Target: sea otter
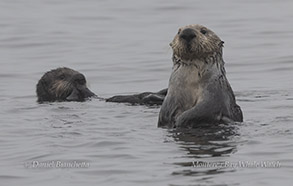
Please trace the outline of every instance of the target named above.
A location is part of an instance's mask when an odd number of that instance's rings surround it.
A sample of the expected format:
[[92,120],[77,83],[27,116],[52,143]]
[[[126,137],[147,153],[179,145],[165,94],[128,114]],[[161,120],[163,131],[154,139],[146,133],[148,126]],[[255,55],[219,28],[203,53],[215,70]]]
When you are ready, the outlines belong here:
[[[69,68],[63,67],[64,68],[59,68],[46,72],[38,82],[36,91],[39,103],[47,102],[60,101],[84,101],[90,97],[94,97],[98,98],[94,93],[87,88],[85,76],[79,72]],[[165,96],[167,93],[167,88],[157,92],[145,92],[137,94],[131,95],[119,95],[111,97],[106,99],[100,98],[98,99],[104,100],[108,102],[129,103],[133,105],[161,105]]]
[[90,97],[97,96],[87,88],[85,76],[77,71],[69,68],[64,67],[62,68],[58,68],[45,73],[42,77],[38,82],[36,87],[36,91],[39,103],[47,102],[60,101],[85,101],[85,99]]
[[223,42],[213,31],[201,25],[196,24],[194,25],[188,25],[180,28],[170,45],[173,50],[173,66],[171,75],[169,81],[168,91],[160,110],[158,122],[158,127],[175,128],[194,128],[201,124],[236,122],[242,122],[243,118],[241,109],[236,103],[234,94],[226,76],[222,54]]

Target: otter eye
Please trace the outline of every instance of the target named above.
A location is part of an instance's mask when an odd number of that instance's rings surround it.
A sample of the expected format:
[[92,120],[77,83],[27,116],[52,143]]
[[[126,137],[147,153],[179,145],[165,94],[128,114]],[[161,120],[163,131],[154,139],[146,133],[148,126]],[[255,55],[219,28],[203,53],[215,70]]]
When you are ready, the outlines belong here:
[[179,35],[181,33],[181,29],[179,29],[177,34]]
[[201,29],[201,31],[200,32],[205,35],[207,32],[205,29]]
[[63,74],[62,73],[59,77],[60,81],[61,80],[65,79],[65,75]]

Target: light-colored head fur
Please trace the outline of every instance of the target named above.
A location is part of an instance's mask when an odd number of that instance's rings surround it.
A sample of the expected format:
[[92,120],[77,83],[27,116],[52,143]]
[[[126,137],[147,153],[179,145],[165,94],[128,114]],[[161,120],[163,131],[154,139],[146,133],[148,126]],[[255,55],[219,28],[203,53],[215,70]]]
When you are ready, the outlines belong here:
[[[171,43],[170,44],[173,50],[173,53],[176,57],[181,59],[185,61],[205,58],[216,53],[222,53],[223,41],[212,31],[205,27],[201,25],[195,24],[191,25],[188,25],[180,28],[178,32]],[[184,32],[187,28],[192,30],[194,34],[194,38],[189,42],[188,42],[181,37],[184,37]]]
[[[173,50],[173,60],[174,64],[179,63],[190,65],[196,65],[200,71],[210,67],[216,65],[217,69],[222,73],[225,74],[224,63],[222,56],[223,41],[211,30],[201,25],[194,24],[192,25],[188,25],[180,28],[173,40],[170,44]],[[187,36],[190,39],[186,39]]]

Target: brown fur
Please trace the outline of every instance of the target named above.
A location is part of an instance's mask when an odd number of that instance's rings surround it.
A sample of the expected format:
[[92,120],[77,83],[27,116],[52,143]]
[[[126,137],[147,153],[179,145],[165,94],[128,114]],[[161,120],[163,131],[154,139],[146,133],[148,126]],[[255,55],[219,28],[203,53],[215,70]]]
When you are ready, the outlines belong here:
[[[216,52],[222,52],[222,47],[224,42],[212,31],[205,27],[201,25],[188,25],[179,29],[178,33],[170,44],[173,50],[173,54],[179,58],[186,61],[190,60],[201,59],[202,59]],[[180,35],[182,31],[187,28],[190,28],[195,32],[196,36],[191,42],[191,48],[186,47],[189,45],[184,44],[180,38]],[[200,33],[205,31],[205,34]]]
[[170,44],[173,50],[173,70],[169,81],[168,92],[165,98],[160,111],[158,127],[194,127],[201,123],[224,123],[234,121],[242,121],[242,112],[240,108],[236,103],[234,94],[226,76],[222,54],[223,41],[211,30],[201,25],[188,25],[179,29],[178,33]]
[[36,90],[38,98],[38,102],[55,101],[84,101],[84,99],[89,97],[96,96],[88,89],[86,85],[86,80],[83,74],[79,73],[79,72],[69,68],[64,67],[62,68],[58,68],[45,73],[39,81],[37,85],[37,90]]

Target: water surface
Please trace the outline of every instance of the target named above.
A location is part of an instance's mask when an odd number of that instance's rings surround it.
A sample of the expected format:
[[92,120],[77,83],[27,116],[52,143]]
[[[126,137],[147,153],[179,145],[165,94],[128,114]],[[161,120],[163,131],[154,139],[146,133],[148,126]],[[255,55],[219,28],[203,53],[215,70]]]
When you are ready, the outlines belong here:
[[[157,0],[141,1],[127,0],[123,1],[65,0],[1,0],[0,5],[0,99],[1,106],[0,155],[0,173],[1,185],[123,185],[127,186],[136,185],[179,185],[231,185],[288,185],[292,184],[293,164],[293,90],[292,86],[293,74],[293,24],[293,2],[288,0],[276,1],[271,0],[241,1],[193,1]],[[203,24],[214,31],[225,41],[224,56],[228,78],[235,92],[238,104],[242,107],[245,122],[234,126],[217,126],[189,131],[178,131],[156,128],[159,107],[133,106],[93,100],[82,103],[71,102],[67,103],[36,104],[35,85],[44,72],[62,66],[73,68],[85,74],[92,90],[102,97],[146,91],[156,91],[166,87],[171,70],[171,51],[168,45],[181,26],[196,23]],[[50,162],[65,162],[85,163],[85,167],[48,167]],[[247,167],[234,166],[206,167],[197,167],[201,165],[225,165],[240,162],[254,164]],[[277,167],[256,167],[258,163],[279,162]],[[47,163],[47,167],[34,167],[39,163]]]

